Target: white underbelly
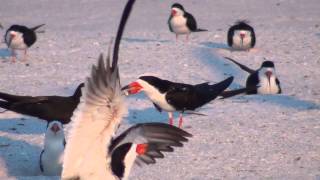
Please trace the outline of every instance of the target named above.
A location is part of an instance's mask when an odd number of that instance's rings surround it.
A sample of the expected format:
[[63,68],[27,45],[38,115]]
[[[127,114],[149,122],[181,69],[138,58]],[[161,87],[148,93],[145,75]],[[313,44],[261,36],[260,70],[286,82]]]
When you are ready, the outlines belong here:
[[240,37],[236,36],[234,36],[233,39],[232,48],[239,50],[245,50],[251,48],[251,38],[249,37],[244,38],[243,41],[242,41]]
[[186,19],[181,17],[173,17],[170,22],[171,27],[173,31],[177,34],[186,34],[190,33],[190,31],[186,24]]
[[[24,50],[27,48],[28,48],[26,44],[24,42],[23,38],[20,36],[15,36],[17,37],[13,38],[9,46],[9,48],[15,49]],[[6,37],[6,42],[9,42],[9,32]]]
[[165,94],[161,94],[161,95],[156,97],[152,96],[149,96],[150,100],[154,103],[158,105],[159,107],[165,111],[169,112],[173,112],[176,111],[174,107],[173,107],[166,101]]
[[279,90],[279,88],[276,83],[274,79],[273,81],[271,80],[269,85],[269,82],[266,80],[262,80],[259,85],[260,86],[257,90],[258,94],[278,94]]
[[44,153],[42,157],[42,161],[43,169],[44,170],[43,174],[47,176],[60,176],[62,171],[62,165],[61,156],[55,157],[51,155],[46,154]]

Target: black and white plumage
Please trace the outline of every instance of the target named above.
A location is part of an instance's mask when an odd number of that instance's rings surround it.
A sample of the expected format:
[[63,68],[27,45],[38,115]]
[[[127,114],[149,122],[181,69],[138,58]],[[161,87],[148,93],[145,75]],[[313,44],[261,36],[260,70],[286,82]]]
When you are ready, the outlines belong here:
[[123,96],[121,90],[118,67],[118,54],[120,41],[123,33],[124,27],[129,16],[130,12],[135,0],[129,0],[123,12],[115,42],[112,66],[110,66],[110,54],[108,53],[106,64],[101,54],[99,58],[98,66],[93,66],[91,76],[86,79],[85,86],[82,90],[81,100],[72,117],[71,128],[67,140],[67,144],[65,150],[62,175],[62,180],[71,179],[116,179],[111,168],[111,156],[107,148],[111,143],[112,138],[121,121],[123,116],[127,113],[127,109],[125,105]]
[[73,112],[77,106],[80,100],[81,94],[81,88],[85,84],[81,83],[76,89],[73,95],[69,96],[22,96],[16,95],[0,92],[0,108],[1,108],[22,114],[39,118],[48,122],[55,120],[57,120],[64,124],[69,123]]
[[138,124],[130,128],[114,139],[109,147],[109,151],[112,155],[111,165],[113,173],[120,179],[127,179],[130,171],[134,163],[139,165],[144,164],[153,164],[156,162],[155,158],[163,158],[164,156],[163,152],[173,152],[173,147],[179,147],[183,146],[182,142],[186,142],[188,141],[187,137],[191,137],[192,135],[180,129],[173,126],[161,123],[145,123],[141,124]]
[[246,21],[239,21],[237,22],[229,28],[227,37],[228,45],[232,48],[236,50],[248,50],[254,47],[256,42],[256,38],[254,30]]
[[37,40],[36,31],[35,33],[36,30],[46,24],[42,24],[31,28],[29,28],[25,26],[21,25],[13,25],[6,31],[5,36],[5,43],[7,44],[8,48],[12,50],[12,61],[15,62],[15,50],[24,50],[24,56],[23,60],[26,60],[26,57],[27,49],[33,45],[36,41]]
[[191,32],[195,32],[208,31],[205,29],[200,29],[197,27],[197,23],[195,19],[192,14],[188,13],[181,4],[177,3],[174,3],[171,7],[171,13],[168,22],[169,30],[174,33],[176,34],[176,40],[178,39],[178,35],[182,34],[186,34],[187,35],[187,39],[188,41],[188,37]]
[[159,123],[143,124],[137,125],[127,130],[118,137],[113,140],[113,136],[127,110],[120,84],[118,65],[118,54],[120,41],[123,33],[124,27],[128,18],[132,7],[135,0],[129,0],[124,10],[119,27],[115,43],[112,63],[110,63],[110,50],[106,62],[100,54],[98,65],[92,67],[91,77],[87,78],[83,91],[80,103],[73,115],[70,133],[67,139],[67,144],[65,150],[62,175],[62,179],[109,179],[107,180],[127,178],[133,163],[136,159],[146,163],[153,163],[155,158],[163,157],[161,151],[173,151],[172,146],[181,146],[187,139],[190,135],[182,130],[170,127]]
[[259,69],[255,70],[251,69],[248,67],[228,57],[224,57],[239,66],[241,69],[249,73],[250,74],[247,79],[246,82],[246,87],[241,89],[223,92],[222,97],[226,98],[227,97],[234,96],[234,95],[243,93],[250,94],[279,94],[282,92],[279,79],[277,77],[274,64],[272,61],[264,61]]
[[198,108],[213,100],[231,84],[233,80],[233,77],[230,77],[225,80],[220,82],[216,84],[210,85],[208,83],[204,83],[193,85],[173,82],[166,80],[164,80],[154,76],[141,76],[137,81],[133,82],[126,86],[121,89],[125,90],[129,94],[135,94],[140,92],[144,92],[153,103],[157,109],[161,112],[163,110],[169,113],[169,123],[173,125],[173,116],[172,112],[179,111],[180,113],[179,127],[183,126],[182,125],[182,112],[189,111],[193,111]]
[[45,134],[44,147],[40,155],[40,169],[44,176],[60,176],[61,174],[62,168],[63,156],[65,145],[65,139],[64,132],[62,124],[58,121],[53,121],[49,123],[48,124],[47,130]]

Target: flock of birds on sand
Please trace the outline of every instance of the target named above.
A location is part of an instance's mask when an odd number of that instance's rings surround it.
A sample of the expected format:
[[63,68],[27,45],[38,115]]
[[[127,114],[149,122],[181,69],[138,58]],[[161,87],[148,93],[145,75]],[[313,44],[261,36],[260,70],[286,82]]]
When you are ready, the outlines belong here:
[[[47,130],[45,134],[44,148],[40,155],[40,169],[44,176],[59,176],[63,179],[127,179],[133,164],[150,164],[155,163],[155,159],[164,157],[163,152],[172,152],[174,147],[181,147],[192,135],[181,129],[183,122],[183,113],[187,112],[196,113],[195,110],[210,102],[218,97],[225,98],[240,94],[276,94],[281,93],[280,83],[276,75],[273,61],[264,61],[259,69],[254,70],[230,58],[226,58],[237,65],[249,74],[244,88],[232,90],[227,90],[234,77],[230,77],[218,83],[211,85],[206,82],[194,85],[174,82],[153,76],[141,76],[135,81],[125,86],[120,85],[118,62],[119,46],[125,26],[135,0],[129,0],[124,9],[114,44],[113,52],[111,58],[111,44],[106,59],[101,53],[97,65],[92,67],[91,76],[78,86],[73,95],[67,97],[57,96],[21,96],[0,92],[0,108],[39,118],[48,122]],[[157,110],[169,112],[169,124],[161,123],[143,123],[134,125],[116,137],[116,132],[120,125],[123,117],[127,114],[127,108],[124,102],[125,96],[144,92],[154,105]],[[36,42],[36,30],[45,24],[41,24],[32,28],[19,25],[13,25],[5,32],[5,42],[12,53],[12,62],[16,61],[15,50],[24,50],[24,60],[26,60],[27,49]],[[176,3],[171,6],[171,14],[168,21],[170,31],[175,33],[177,41],[179,35],[186,35],[187,41],[190,34],[207,30],[198,28],[195,18],[185,10],[181,4]],[[254,29],[245,21],[240,21],[229,28],[227,42],[231,49],[247,51],[254,47],[256,39]],[[173,112],[179,112],[179,127],[173,126]],[[63,124],[70,124],[71,128],[66,139],[64,133]]]

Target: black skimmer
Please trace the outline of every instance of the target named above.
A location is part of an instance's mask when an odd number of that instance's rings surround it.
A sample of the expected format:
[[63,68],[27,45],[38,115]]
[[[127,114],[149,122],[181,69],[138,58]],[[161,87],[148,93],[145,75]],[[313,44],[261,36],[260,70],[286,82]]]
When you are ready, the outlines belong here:
[[144,92],[153,103],[157,110],[161,112],[163,110],[169,113],[169,124],[173,125],[173,112],[178,111],[180,112],[179,119],[179,127],[181,127],[183,122],[182,113],[186,111],[193,111],[198,108],[213,100],[231,84],[233,80],[233,77],[230,77],[216,84],[210,85],[207,83],[203,83],[195,85],[186,84],[173,82],[166,80],[161,79],[157,77],[151,76],[140,76],[139,79],[122,88],[128,94],[135,94],[140,92]]
[[254,31],[253,27],[250,26],[247,21],[239,21],[229,28],[227,37],[228,45],[232,48],[236,50],[248,50],[254,47],[256,42],[255,32]]
[[77,88],[72,96],[66,96],[68,97],[60,96],[18,96],[0,92],[0,108],[1,108],[22,114],[36,117],[49,122],[55,120],[57,120],[64,124],[69,123],[73,112],[77,106],[80,100],[81,92],[81,88],[85,84],[81,83]]
[[119,44],[124,30],[125,25],[135,0],[129,0],[123,12],[114,47],[112,62],[110,64],[110,49],[105,63],[101,54],[99,58],[98,65],[92,67],[91,77],[87,78],[82,93],[81,100],[72,117],[71,128],[67,140],[64,156],[62,175],[61,180],[72,179],[109,179],[107,180],[126,178],[135,159],[139,160],[146,163],[154,163],[154,158],[163,157],[161,151],[168,152],[173,150],[171,146],[181,146],[184,141],[191,135],[181,129],[175,128],[159,123],[153,123],[136,125],[123,133],[118,138],[113,138],[115,132],[119,126],[123,116],[128,112],[124,100],[124,96],[121,88],[119,76],[118,61]]
[[255,70],[251,69],[245,65],[241,64],[233,59],[226,57],[224,57],[239,66],[241,69],[249,73],[250,74],[247,79],[246,82],[246,87],[244,88],[230,91],[226,91],[221,94],[221,96],[225,98],[236,95],[237,94],[243,93],[250,94],[279,94],[282,92],[279,79],[277,78],[274,63],[271,61],[264,61],[259,69]]
[[6,31],[5,38],[5,43],[7,44],[8,48],[12,50],[12,62],[15,62],[15,50],[24,50],[24,56],[23,60],[26,61],[27,49],[33,45],[36,41],[37,37],[36,36],[36,30],[46,24],[42,24],[31,28],[29,28],[25,26],[19,25],[13,25]]
[[178,35],[182,34],[186,34],[186,38],[188,42],[189,35],[191,32],[195,32],[208,31],[205,29],[200,29],[197,27],[197,23],[195,19],[192,14],[188,13],[181,4],[177,3],[174,3],[171,7],[171,13],[168,22],[169,27],[170,31],[176,34],[176,40],[178,40]]
[[173,152],[173,146],[179,147],[183,146],[182,142],[186,142],[188,141],[187,137],[191,137],[192,135],[188,133],[177,127],[162,123],[144,123],[142,124],[138,124],[130,128],[113,140],[109,148],[109,152],[112,154],[111,165],[113,173],[120,179],[127,179],[130,171],[134,163],[139,165],[144,164],[152,164],[156,163],[156,158],[163,158],[164,156],[162,152]]
[[40,169],[44,176],[59,176],[61,175],[63,159],[63,155],[65,146],[65,139],[64,132],[62,124],[58,121],[53,121],[49,123],[48,124],[47,130],[45,134],[44,147],[40,155]]

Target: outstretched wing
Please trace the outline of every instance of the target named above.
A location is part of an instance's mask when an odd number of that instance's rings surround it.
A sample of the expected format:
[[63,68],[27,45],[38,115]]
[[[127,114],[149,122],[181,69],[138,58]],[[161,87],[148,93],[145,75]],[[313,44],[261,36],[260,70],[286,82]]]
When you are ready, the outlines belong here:
[[62,175],[62,179],[71,179],[75,178],[88,179],[92,178],[115,179],[108,165],[112,159],[107,156],[107,148],[114,133],[127,109],[124,102],[121,90],[118,67],[118,60],[119,44],[122,36],[123,30],[130,13],[135,0],[129,0],[123,12],[116,39],[114,48],[113,61],[110,63],[110,48],[106,62],[103,60],[103,56],[100,55],[97,66],[92,67],[91,77],[86,79],[85,86],[82,90],[82,96],[79,104],[73,115],[71,125],[71,129],[67,139],[68,142],[65,151]]
[[249,73],[250,74],[252,74],[256,72],[256,70],[254,70],[242,64],[241,64],[235,60],[231,58],[228,57],[224,57],[227,59],[231,61],[237,65],[243,70]]
[[124,132],[119,136],[113,140],[111,146],[110,144],[109,150],[112,154],[112,167],[113,173],[119,177],[123,177],[129,174],[129,172],[134,162],[136,162],[138,165],[143,164],[152,164],[156,162],[155,159],[164,157],[163,152],[172,152],[174,147],[179,147],[183,146],[182,142],[186,142],[188,141],[187,137],[191,137],[192,135],[181,129],[167,124],[161,123],[145,123],[141,124],[138,124],[130,128]]
[[114,132],[126,111],[121,91],[119,80],[118,66],[111,72],[110,59],[109,55],[105,64],[102,55],[99,56],[98,66],[93,66],[92,69],[91,77],[86,80],[84,89],[82,87],[82,95],[80,102],[71,119],[71,129],[67,141],[64,158],[62,178],[85,177],[90,174],[101,174],[106,171],[107,159],[107,152],[106,147],[109,143]]

